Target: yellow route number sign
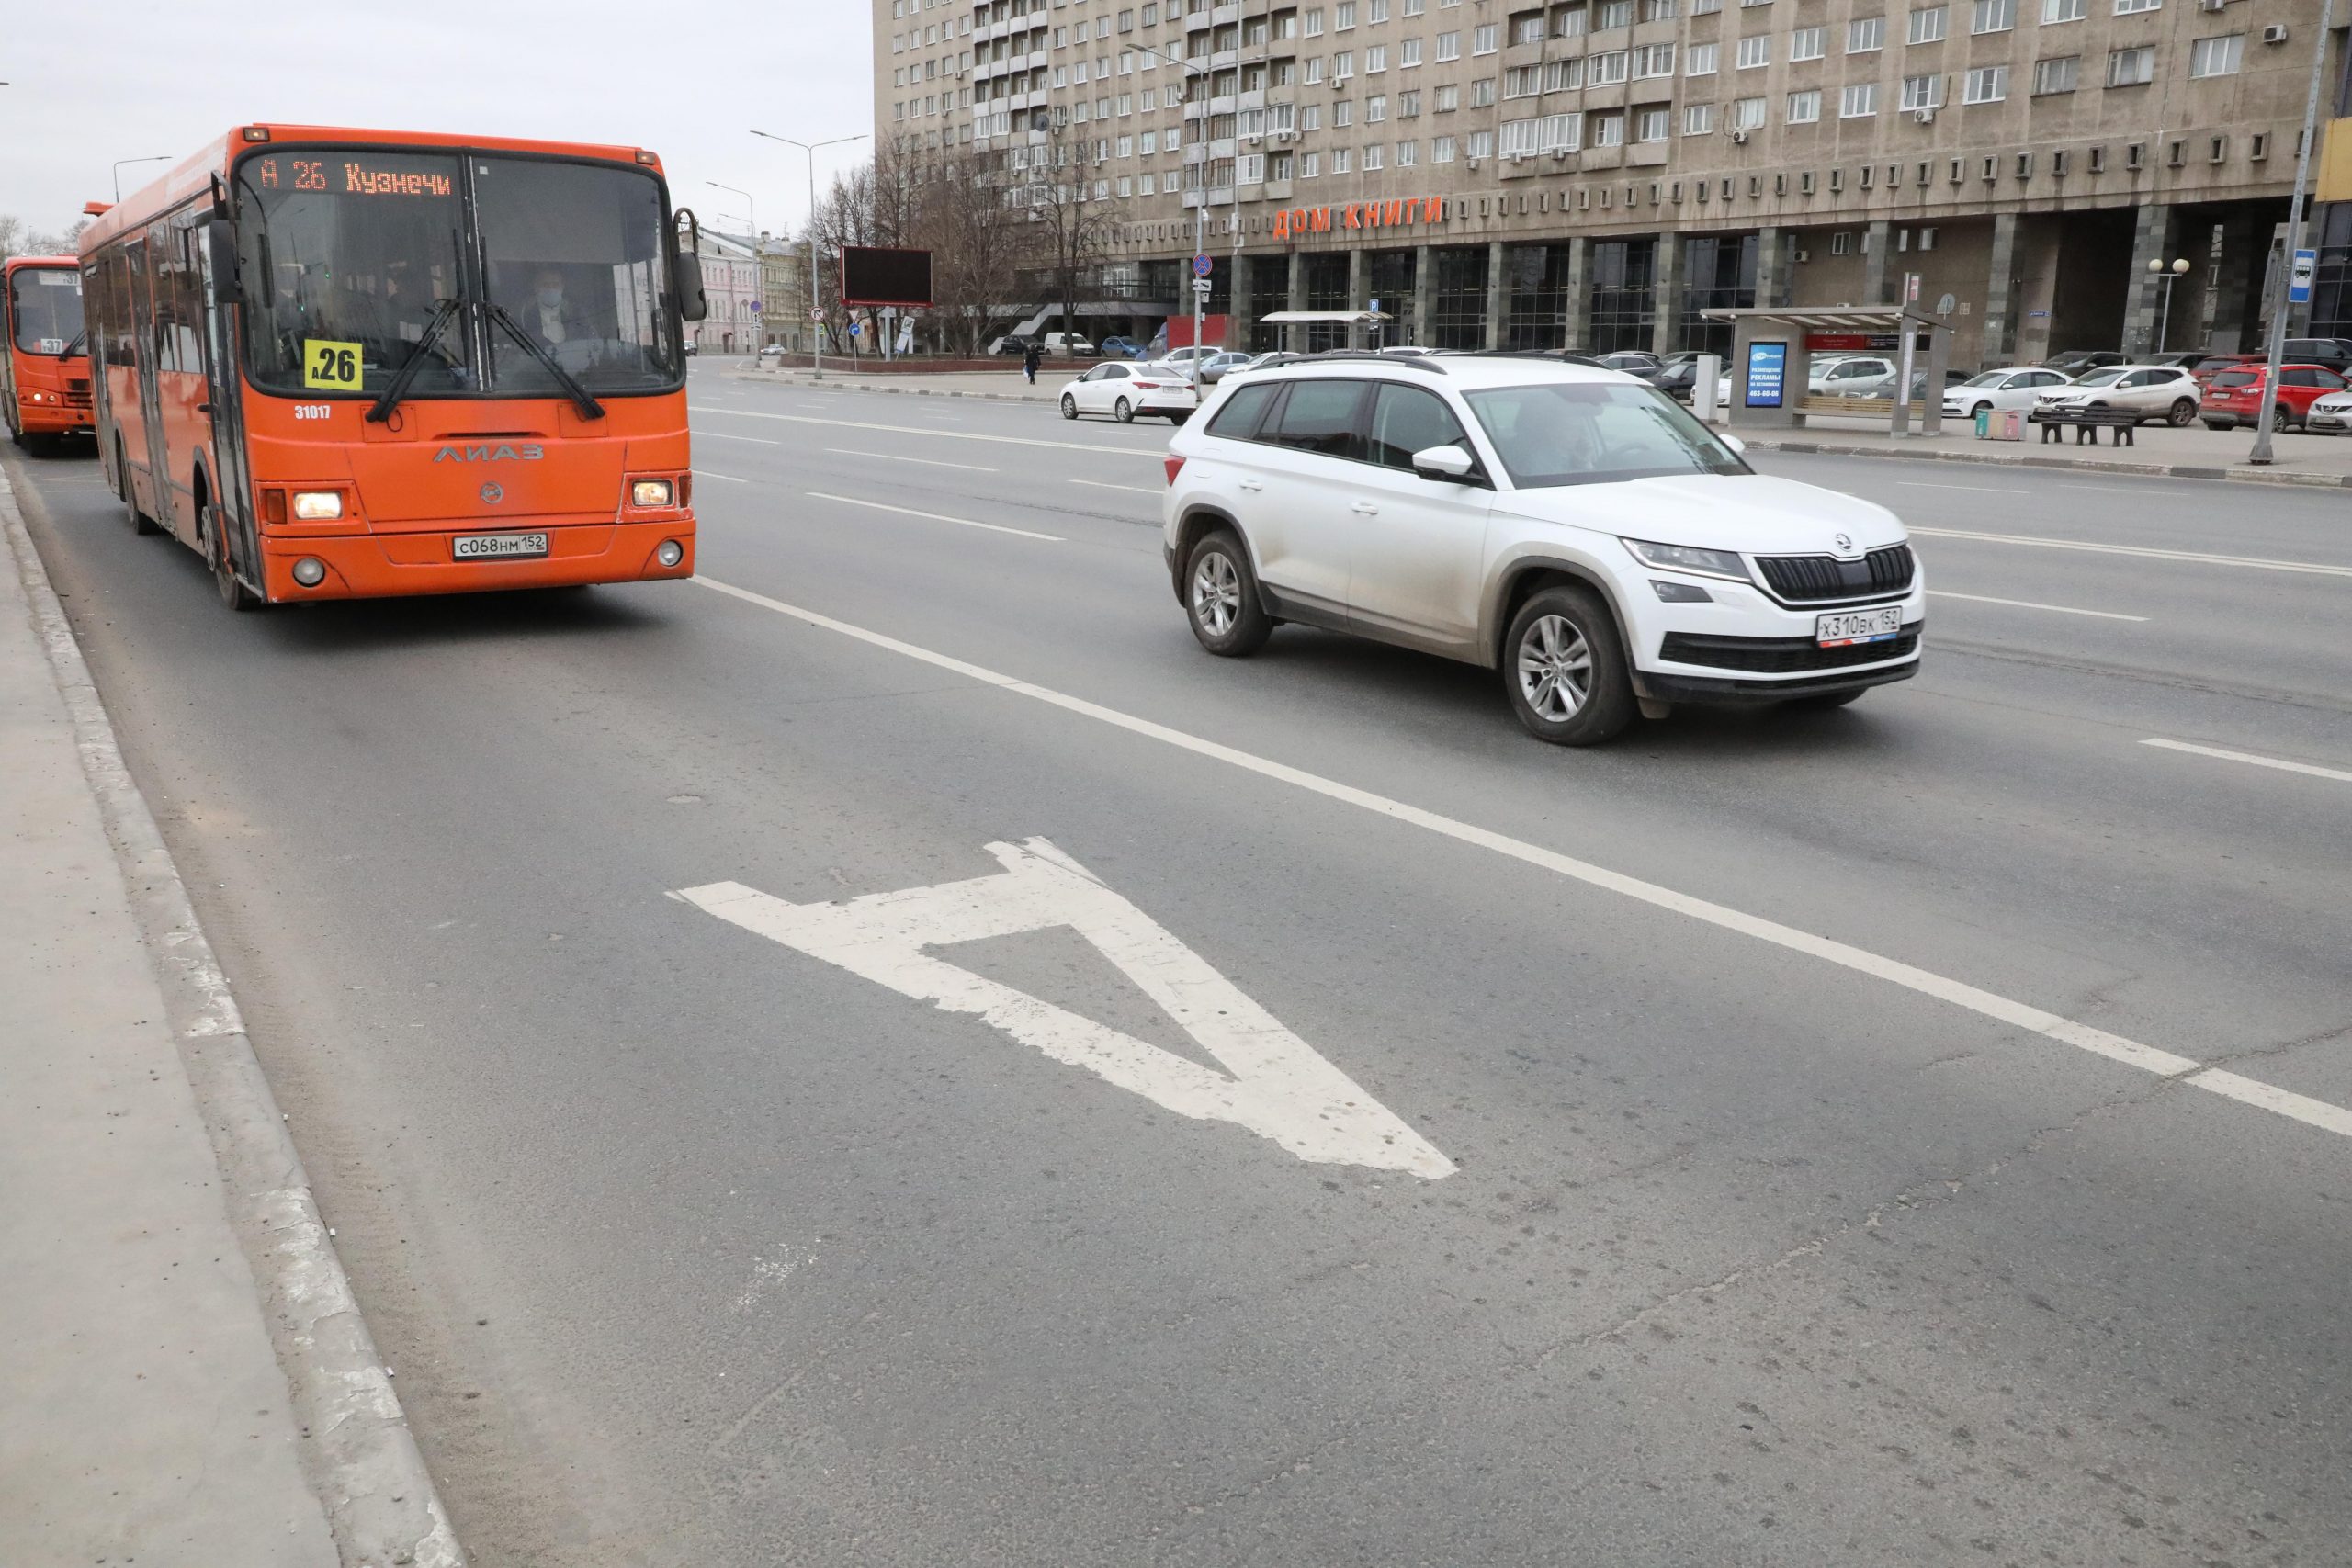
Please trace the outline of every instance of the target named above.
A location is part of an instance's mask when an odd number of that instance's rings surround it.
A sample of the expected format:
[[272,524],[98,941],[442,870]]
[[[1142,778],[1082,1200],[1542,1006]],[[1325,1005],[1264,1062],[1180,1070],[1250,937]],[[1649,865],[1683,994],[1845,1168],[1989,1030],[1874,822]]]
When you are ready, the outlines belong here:
[[305,388],[339,390],[356,390],[362,383],[361,344],[330,340],[304,339],[304,382]]

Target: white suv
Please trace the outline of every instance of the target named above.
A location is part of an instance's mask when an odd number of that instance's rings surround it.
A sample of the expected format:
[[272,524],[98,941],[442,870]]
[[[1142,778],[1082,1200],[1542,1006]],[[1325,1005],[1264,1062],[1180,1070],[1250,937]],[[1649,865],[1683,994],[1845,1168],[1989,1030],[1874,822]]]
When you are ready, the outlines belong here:
[[1214,655],[1248,655],[1285,620],[1346,631],[1499,670],[1512,711],[1537,738],[1565,745],[1603,741],[1640,714],[1662,718],[1673,705],[1789,702],[1832,707],[1918,669],[1924,585],[1901,522],[1880,505],[1749,469],[1735,439],[1714,435],[1663,394],[1626,374],[1503,355],[1323,356],[1232,378],[1170,445],[1162,552],[1197,640]]

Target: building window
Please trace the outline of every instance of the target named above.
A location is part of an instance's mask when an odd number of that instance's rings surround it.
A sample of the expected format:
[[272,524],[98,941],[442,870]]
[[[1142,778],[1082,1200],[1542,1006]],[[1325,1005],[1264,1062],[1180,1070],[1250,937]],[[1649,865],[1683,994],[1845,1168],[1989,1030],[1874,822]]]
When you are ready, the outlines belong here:
[[2106,85],[2110,88],[2150,84],[2153,80],[2155,51],[2152,46],[2113,50],[2109,54]]
[[1849,54],[1876,51],[1883,47],[1885,19],[1883,16],[1855,18],[1849,22],[1847,32],[1846,52]]
[[1331,172],[1335,175],[1344,175],[1351,172],[1351,150],[1345,147],[1331,149]]
[[2042,0],[2041,22],[2046,25],[2081,20],[2086,16],[2087,0]]
[[2198,39],[2192,44],[2188,74],[2193,79],[2221,76],[2237,73],[2240,68],[2244,34]]
[[2035,96],[2071,93],[2076,90],[2079,66],[2079,56],[2068,56],[2036,61],[2034,68],[2032,93]]
[[1971,33],[1981,34],[2010,30],[2015,25],[2016,0],[1973,0]]
[[1675,44],[1662,43],[1635,48],[1632,52],[1632,75],[1637,79],[1671,77],[1674,73]]
[[1685,51],[1685,75],[1691,77],[1715,74],[1718,69],[1719,43],[1710,42],[1690,44]]
[[1484,55],[1497,52],[1498,48],[1498,27],[1495,24],[1484,24],[1474,28],[1473,33],[1472,48],[1474,55]]
[[1540,43],[1546,37],[1546,17],[1541,11],[1516,17],[1511,24],[1511,43],[1516,44]]
[[1914,45],[1940,41],[1946,38],[1949,8],[1944,4],[1911,11],[1908,21],[1907,42]]
[[1739,39],[1736,48],[1736,65],[1740,70],[1760,68],[1770,64],[1770,35],[1759,35]]
[[1804,124],[1816,123],[1820,118],[1822,96],[1820,90],[1811,89],[1792,93],[1788,96],[1786,120],[1791,124]]
[[1436,59],[1440,63],[1460,59],[1460,35],[1458,31],[1438,33],[1436,39]]
[[1598,0],[1595,9],[1594,25],[1597,31],[1632,26],[1635,8],[1633,0]]
[[1419,144],[1417,141],[1408,140],[1396,142],[1395,149],[1395,165],[1401,168],[1417,166],[1419,160]]
[[1450,164],[1455,161],[1456,145],[1454,138],[1448,136],[1433,137],[1430,145],[1430,160],[1432,164]]
[[1905,77],[1903,82],[1900,107],[1906,112],[1936,109],[1941,107],[1944,95],[1944,78],[1941,73]]
[[1399,69],[1418,67],[1422,64],[1423,55],[1422,40],[1416,39],[1404,40],[1399,47]]
[[2006,98],[2007,81],[2007,68],[2005,64],[1969,70],[1964,78],[1963,103],[1972,105],[1998,102]]
[[1790,58],[1792,62],[1820,61],[1826,55],[1826,28],[1819,27],[1795,28],[1791,35]]
[[1492,77],[1481,77],[1471,84],[1470,107],[1474,108],[1492,106],[1495,101],[1495,83]]
[[1767,100],[1760,96],[1737,99],[1733,103],[1731,112],[1731,126],[1735,131],[1750,131],[1761,128],[1766,122]]
[[1872,83],[1850,84],[1841,91],[1840,118],[1868,118],[1876,114],[1876,84]]
[[1387,70],[1387,49],[1385,45],[1374,45],[1366,48],[1364,68],[1367,74],[1384,73]]
[[1459,107],[1459,85],[1449,84],[1436,88],[1433,103],[1433,113],[1455,112]]
[[1664,142],[1670,136],[1670,111],[1664,107],[1637,110],[1634,118],[1634,140],[1638,142]]
[[2157,10],[2161,7],[2162,0],[2114,0],[2113,11],[2115,15],[2127,15]]
[[1385,95],[1372,95],[1365,101],[1365,120],[1366,124],[1385,122],[1387,118],[1387,101]]
[[1364,172],[1376,172],[1384,167],[1385,144],[1379,143],[1369,143],[1363,147],[1362,167]]
[[1588,81],[1594,85],[1619,84],[1628,80],[1630,63],[1628,51],[1617,51],[1590,56],[1588,64]]
[[1709,104],[1692,104],[1685,107],[1683,134],[1687,136],[1702,136],[1713,132],[1715,120],[1715,106]]
[[1624,118],[1622,112],[1594,116],[1594,131],[1593,143],[1596,147],[1610,148],[1622,146],[1624,139]]

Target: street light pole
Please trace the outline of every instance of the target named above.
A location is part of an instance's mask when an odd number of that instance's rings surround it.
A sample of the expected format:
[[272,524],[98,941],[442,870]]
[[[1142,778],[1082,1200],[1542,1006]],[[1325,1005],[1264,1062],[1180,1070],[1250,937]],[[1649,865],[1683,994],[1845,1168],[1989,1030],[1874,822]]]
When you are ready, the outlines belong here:
[[2190,270],[2191,263],[2186,258],[2176,259],[2167,265],[2161,258],[2150,260],[2148,270],[2151,275],[2160,275],[2165,287],[2160,316],[2159,333],[2155,351],[2159,355],[2164,353],[2168,333],[2169,308],[2176,278]]
[[130,158],[116,161],[113,165],[113,179],[114,199],[117,206],[120,204],[119,172],[121,167],[130,164],[170,160],[173,155],[166,154]]
[[814,152],[818,149],[867,139],[866,133],[835,138],[811,144],[754,129],[750,132],[755,136],[800,148],[807,156],[808,204],[807,223],[811,311],[812,380],[822,381],[821,340],[822,310],[819,288],[814,175]]
[[2247,459],[2250,465],[2267,465],[2275,460],[2272,446],[2272,425],[2289,309],[2288,291],[2295,254],[2301,246],[2307,179],[2313,143],[2316,138],[2316,115],[2333,17],[2334,0],[2324,0],[2315,41],[2289,223],[2285,266],[2280,267],[2272,310],[2266,375],[2258,414],[2256,440]]
[[[759,272],[761,267],[755,202],[752,193],[720,182],[706,180],[706,184],[714,188],[719,188],[742,197],[747,206],[745,220],[751,230],[752,245],[755,272]],[[763,296],[763,273],[761,286]]]

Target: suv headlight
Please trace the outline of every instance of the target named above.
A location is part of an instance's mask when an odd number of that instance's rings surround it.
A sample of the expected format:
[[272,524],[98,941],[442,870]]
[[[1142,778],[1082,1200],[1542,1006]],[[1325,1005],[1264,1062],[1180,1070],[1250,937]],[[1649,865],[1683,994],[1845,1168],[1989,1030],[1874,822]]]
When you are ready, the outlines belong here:
[[1639,561],[1654,569],[1717,578],[1744,582],[1752,581],[1738,553],[1624,538],[1620,540]]

